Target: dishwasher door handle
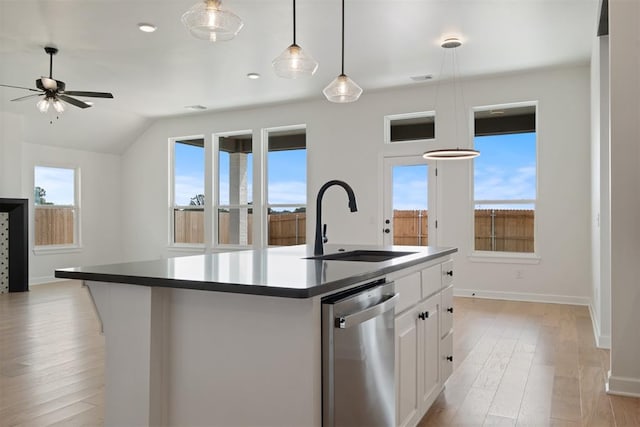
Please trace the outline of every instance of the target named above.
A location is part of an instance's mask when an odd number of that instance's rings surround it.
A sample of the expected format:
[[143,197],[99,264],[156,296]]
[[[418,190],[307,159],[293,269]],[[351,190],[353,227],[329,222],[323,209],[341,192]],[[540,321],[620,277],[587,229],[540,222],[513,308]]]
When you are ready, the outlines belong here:
[[392,294],[394,295],[389,295],[379,303],[364,310],[351,314],[335,318],[335,327],[342,329],[348,328],[360,324],[377,316],[395,307],[399,297],[399,294]]

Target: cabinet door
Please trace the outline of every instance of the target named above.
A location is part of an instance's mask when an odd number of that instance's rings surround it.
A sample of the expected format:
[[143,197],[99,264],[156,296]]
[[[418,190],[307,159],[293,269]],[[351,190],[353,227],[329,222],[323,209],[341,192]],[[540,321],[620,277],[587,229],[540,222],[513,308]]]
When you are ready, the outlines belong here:
[[419,370],[421,381],[419,382],[422,412],[426,411],[428,406],[430,406],[439,390],[439,363],[440,357],[439,347],[440,339],[438,323],[440,299],[439,295],[436,295],[423,302],[418,306],[422,316],[419,317],[419,330],[421,335],[420,350],[421,369]]
[[395,343],[395,364],[396,386],[396,426],[402,426],[415,425],[417,421],[419,405],[418,382],[418,345],[419,339],[417,310],[415,308],[395,318],[395,330],[396,334]]
[[451,332],[441,340],[440,347],[440,372],[442,384],[445,383],[452,373],[453,369],[453,332]]
[[449,286],[441,292],[442,297],[441,314],[441,325],[440,332],[442,338],[451,331],[453,327],[453,286]]

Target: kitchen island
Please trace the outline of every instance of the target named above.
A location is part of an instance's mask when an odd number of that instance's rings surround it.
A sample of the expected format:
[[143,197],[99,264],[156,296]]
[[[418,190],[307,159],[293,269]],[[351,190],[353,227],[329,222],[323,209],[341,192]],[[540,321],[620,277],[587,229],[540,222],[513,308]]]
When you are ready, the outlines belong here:
[[[326,245],[326,254],[365,248],[412,253],[380,262],[311,259],[310,247],[299,246],[192,256],[159,260],[56,270],[56,277],[84,280],[94,301],[106,339],[106,403],[105,425],[234,425],[321,426],[322,422],[321,300],[324,296],[380,279],[396,282],[396,292],[400,294],[396,314],[418,310],[426,292],[438,296],[449,271],[442,268],[456,248],[408,247],[367,248],[341,245]],[[398,424],[405,424],[401,415],[412,408],[402,391],[402,367],[397,367]],[[395,353],[402,350],[402,336],[398,336]],[[423,389],[416,385],[416,395]],[[424,280],[430,273],[429,285]],[[444,385],[440,374],[438,384]]]

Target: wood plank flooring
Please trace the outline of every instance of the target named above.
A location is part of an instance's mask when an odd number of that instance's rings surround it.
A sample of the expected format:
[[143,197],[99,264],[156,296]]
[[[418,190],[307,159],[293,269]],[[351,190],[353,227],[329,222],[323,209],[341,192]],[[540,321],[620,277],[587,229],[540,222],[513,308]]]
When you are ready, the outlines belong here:
[[[448,426],[640,426],[640,400],[607,395],[604,391],[604,383],[609,364],[609,351],[596,349],[587,307],[461,298],[455,298],[454,371],[445,390],[420,423],[421,427]],[[104,339],[87,290],[77,282],[71,281],[33,287],[30,293],[0,294],[0,426],[99,426],[103,424],[104,396]]]

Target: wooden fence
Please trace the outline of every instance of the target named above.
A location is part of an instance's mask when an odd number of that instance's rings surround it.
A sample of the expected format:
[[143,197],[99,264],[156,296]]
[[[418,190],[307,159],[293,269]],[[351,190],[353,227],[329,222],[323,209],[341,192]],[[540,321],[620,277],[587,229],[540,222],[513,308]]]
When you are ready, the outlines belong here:
[[[475,211],[475,251],[534,252],[534,210],[479,209]],[[74,240],[73,208],[36,207],[35,212],[35,235],[36,245],[53,245],[72,244]],[[428,245],[428,210],[395,210],[393,219],[394,245]],[[269,245],[293,245],[306,243],[306,212],[269,214],[268,219],[268,227]],[[174,235],[176,243],[204,243],[204,210],[176,210],[174,217]],[[219,212],[219,244],[229,244],[229,212]],[[252,243],[252,213],[247,214],[247,230],[248,244]]]
[[66,245],[74,243],[74,213],[73,208],[66,208],[60,207],[56,208],[48,207],[35,207],[35,228],[34,233],[36,246],[45,245]]

